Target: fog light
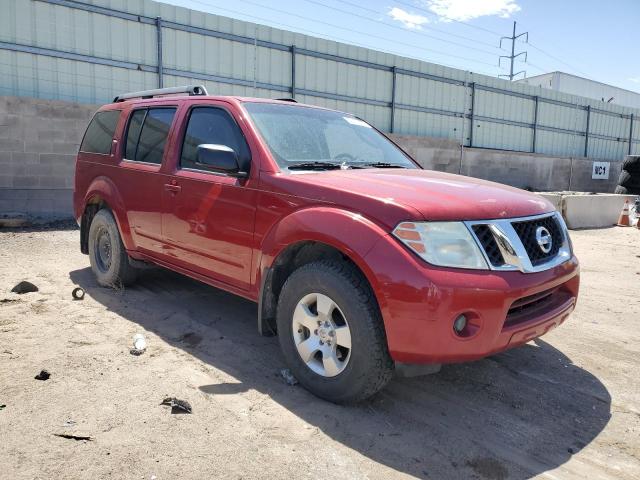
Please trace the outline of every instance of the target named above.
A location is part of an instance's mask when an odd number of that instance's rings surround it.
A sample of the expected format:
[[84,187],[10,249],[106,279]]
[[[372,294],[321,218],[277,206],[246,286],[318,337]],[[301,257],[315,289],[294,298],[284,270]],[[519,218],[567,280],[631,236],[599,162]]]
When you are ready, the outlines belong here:
[[459,315],[455,320],[453,324],[454,331],[459,335],[463,332],[467,325],[467,317],[464,315]]

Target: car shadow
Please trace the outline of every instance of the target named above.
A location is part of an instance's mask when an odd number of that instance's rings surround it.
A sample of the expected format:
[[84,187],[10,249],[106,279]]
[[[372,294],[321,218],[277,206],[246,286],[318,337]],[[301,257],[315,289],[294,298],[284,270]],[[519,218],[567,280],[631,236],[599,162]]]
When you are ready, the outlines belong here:
[[[85,289],[89,295],[110,310],[156,334],[172,345],[235,378],[234,383],[217,383],[198,386],[201,392],[214,396],[233,395],[252,390],[262,392],[331,438],[377,463],[419,478],[527,479],[560,466],[592,441],[603,430],[610,418],[611,398],[606,388],[593,374],[575,365],[565,355],[543,340],[477,362],[445,366],[439,374],[407,379],[394,379],[383,391],[364,403],[354,406],[338,406],[316,398],[301,387],[288,387],[278,372],[285,367],[276,338],[260,337],[257,332],[257,306],[251,302],[163,269],[144,270],[136,285],[120,291],[98,287],[90,268],[70,272],[71,280]],[[570,321],[561,328],[571,328]]]

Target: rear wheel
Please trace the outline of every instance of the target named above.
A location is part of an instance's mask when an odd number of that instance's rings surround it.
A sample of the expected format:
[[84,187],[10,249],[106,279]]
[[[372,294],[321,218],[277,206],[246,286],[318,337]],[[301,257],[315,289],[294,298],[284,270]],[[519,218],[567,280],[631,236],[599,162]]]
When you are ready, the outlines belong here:
[[88,238],[88,247],[91,267],[99,284],[103,286],[114,287],[129,285],[135,280],[137,271],[130,265],[128,257],[120,236],[116,222],[111,212],[103,208],[95,214],[91,223]]
[[388,352],[384,327],[377,303],[365,278],[354,268],[346,263],[318,261],[303,266],[291,274],[280,293],[277,316],[279,341],[288,366],[302,385],[317,396],[336,403],[354,403],[365,399],[383,388],[393,375],[393,363]]

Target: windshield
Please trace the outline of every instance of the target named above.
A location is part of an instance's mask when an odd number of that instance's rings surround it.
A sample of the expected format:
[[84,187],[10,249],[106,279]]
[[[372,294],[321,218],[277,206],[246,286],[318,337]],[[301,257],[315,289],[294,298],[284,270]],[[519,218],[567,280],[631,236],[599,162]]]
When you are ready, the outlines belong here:
[[262,103],[244,103],[245,107],[281,168],[286,169],[360,168],[417,168],[400,149],[365,122],[351,115],[338,112],[300,106]]

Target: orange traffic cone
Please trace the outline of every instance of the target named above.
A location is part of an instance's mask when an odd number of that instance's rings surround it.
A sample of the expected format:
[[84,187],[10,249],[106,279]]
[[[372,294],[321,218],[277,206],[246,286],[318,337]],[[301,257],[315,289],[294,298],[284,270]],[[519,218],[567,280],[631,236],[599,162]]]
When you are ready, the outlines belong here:
[[629,204],[628,200],[626,200],[621,213],[618,220],[617,226],[621,226],[626,227],[631,226],[629,212]]

